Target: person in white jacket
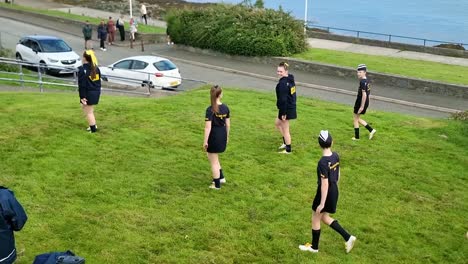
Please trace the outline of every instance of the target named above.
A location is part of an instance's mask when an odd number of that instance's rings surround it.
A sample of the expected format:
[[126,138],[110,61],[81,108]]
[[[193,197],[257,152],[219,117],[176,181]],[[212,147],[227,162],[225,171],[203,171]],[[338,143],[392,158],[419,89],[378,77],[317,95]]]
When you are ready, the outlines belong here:
[[140,10],[141,15],[142,19],[146,20],[145,21],[145,25],[147,25],[147,10],[145,5],[143,4],[142,3]]

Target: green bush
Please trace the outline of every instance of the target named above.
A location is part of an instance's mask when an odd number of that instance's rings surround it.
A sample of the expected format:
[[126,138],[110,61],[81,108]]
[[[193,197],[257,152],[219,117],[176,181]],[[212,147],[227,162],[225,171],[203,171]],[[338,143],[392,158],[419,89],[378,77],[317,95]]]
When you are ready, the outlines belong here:
[[254,8],[238,5],[216,5],[198,9],[191,9],[171,10],[166,17],[168,25],[168,32],[175,43],[206,49],[210,49],[234,55],[255,56],[287,56],[305,51],[306,45],[302,24],[287,13],[270,9],[262,9]]

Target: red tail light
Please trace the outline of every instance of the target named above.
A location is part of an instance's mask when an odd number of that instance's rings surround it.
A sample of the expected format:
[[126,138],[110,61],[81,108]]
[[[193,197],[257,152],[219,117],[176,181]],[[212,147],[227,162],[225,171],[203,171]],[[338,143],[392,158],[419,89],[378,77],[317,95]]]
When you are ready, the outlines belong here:
[[161,73],[155,73],[155,76],[158,77],[162,77],[165,76]]

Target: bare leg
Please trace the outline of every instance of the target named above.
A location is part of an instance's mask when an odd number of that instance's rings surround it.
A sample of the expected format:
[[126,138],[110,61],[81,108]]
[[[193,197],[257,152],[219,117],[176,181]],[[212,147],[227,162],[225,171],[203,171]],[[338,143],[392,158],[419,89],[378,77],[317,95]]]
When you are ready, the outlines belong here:
[[289,120],[282,120],[281,123],[282,121],[283,133],[283,137],[284,135],[286,145],[291,145],[291,137],[289,129]]
[[96,125],[96,122],[94,114],[94,107],[91,105],[82,105],[83,111],[85,115],[89,125],[90,126]]
[[208,159],[210,162],[212,173],[213,179],[219,179],[220,175],[220,169],[221,167],[219,162],[219,158],[217,153],[207,153]]
[[359,114],[354,114],[353,119],[354,128],[359,128],[359,124],[360,116]]

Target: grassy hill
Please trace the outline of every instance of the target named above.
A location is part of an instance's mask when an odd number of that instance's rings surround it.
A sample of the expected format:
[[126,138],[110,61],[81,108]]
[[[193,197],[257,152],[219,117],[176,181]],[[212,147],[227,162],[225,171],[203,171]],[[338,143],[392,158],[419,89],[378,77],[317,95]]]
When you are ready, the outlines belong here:
[[[209,102],[208,89],[201,89],[175,96],[157,99],[104,96],[96,111],[100,133],[90,134],[85,132],[86,124],[80,110],[77,94],[0,93],[0,161],[0,183],[13,189],[31,217],[24,230],[17,234],[18,251],[25,250],[18,263],[31,263],[35,255],[45,252],[70,249],[91,263],[308,263],[316,261],[322,263],[465,263],[468,256],[467,224],[468,212],[468,125],[457,121],[429,119],[372,111],[365,117],[378,131],[373,141],[366,140],[367,133],[362,128],[363,140],[353,143],[352,109],[347,106],[299,97],[298,118],[291,126],[295,154],[287,156],[277,154],[276,149],[281,142],[273,124],[276,114],[274,94],[225,89],[224,101],[232,110],[232,136],[226,153],[220,157],[228,181],[221,191],[209,190],[210,176],[209,164],[202,150],[204,113]],[[316,187],[316,163],[321,154],[315,137],[321,129],[329,129],[334,137],[336,151],[341,155],[342,173],[340,184],[340,199],[336,216],[342,225],[358,238],[355,248],[349,255],[345,254],[342,239],[330,228],[323,225],[320,253],[315,255],[300,252],[296,246],[310,240],[310,206]]]

